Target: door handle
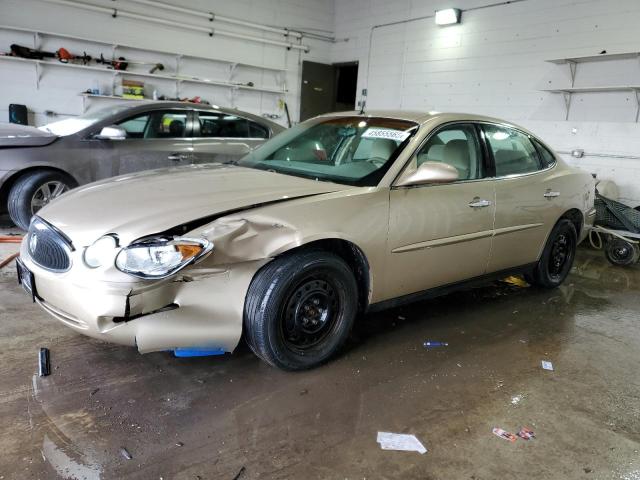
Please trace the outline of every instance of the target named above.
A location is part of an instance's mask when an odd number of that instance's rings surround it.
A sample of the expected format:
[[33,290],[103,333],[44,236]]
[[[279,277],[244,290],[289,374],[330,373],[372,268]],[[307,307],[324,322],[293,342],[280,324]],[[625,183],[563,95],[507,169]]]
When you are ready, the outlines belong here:
[[488,200],[482,199],[478,198],[480,197],[475,197],[468,205],[469,207],[474,208],[480,208],[487,207],[492,205],[492,202]]
[[168,160],[179,162],[185,160],[189,158],[189,154],[178,153],[174,153],[167,156]]
[[553,191],[550,189],[549,189],[542,195],[546,198],[554,198],[560,196],[560,192],[554,191]]

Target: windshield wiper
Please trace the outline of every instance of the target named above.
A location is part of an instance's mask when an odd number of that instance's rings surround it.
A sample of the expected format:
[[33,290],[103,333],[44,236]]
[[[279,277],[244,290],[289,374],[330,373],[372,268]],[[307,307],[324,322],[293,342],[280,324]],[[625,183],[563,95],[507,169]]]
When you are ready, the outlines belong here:
[[221,163],[223,164],[221,165],[232,165],[237,166],[239,164],[238,160],[229,160]]

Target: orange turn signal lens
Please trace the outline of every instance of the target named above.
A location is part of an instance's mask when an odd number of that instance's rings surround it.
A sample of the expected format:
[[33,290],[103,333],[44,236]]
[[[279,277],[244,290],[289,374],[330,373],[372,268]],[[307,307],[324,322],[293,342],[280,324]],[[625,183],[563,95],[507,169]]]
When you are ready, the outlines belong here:
[[175,248],[181,255],[183,260],[188,260],[196,256],[203,250],[202,246],[194,244],[174,244]]

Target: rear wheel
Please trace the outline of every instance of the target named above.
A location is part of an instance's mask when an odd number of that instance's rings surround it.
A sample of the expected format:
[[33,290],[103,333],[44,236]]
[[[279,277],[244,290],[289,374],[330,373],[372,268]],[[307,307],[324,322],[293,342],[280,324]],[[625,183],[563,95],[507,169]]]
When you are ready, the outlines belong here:
[[314,367],[326,361],[342,346],[350,331],[356,315],[358,296],[356,281],[348,265],[339,256],[321,251],[291,254],[274,260],[257,273],[250,286],[245,303],[245,335],[251,349],[261,358],[272,365],[285,370],[300,370]]
[[532,273],[526,277],[529,283],[546,288],[554,288],[563,283],[570,271],[574,261],[577,244],[577,236],[575,227],[571,221],[567,219],[561,219],[554,227],[550,234],[542,254]]
[[28,173],[19,178],[13,185],[9,193],[8,200],[8,211],[12,220],[16,225],[24,230],[27,230],[32,216],[51,201],[75,186],[75,182],[68,176],[60,172],[43,170]]
[[620,238],[614,237],[606,243],[605,250],[605,255],[609,262],[615,265],[622,266],[627,266],[635,264],[638,260],[640,251],[637,244],[632,244]]

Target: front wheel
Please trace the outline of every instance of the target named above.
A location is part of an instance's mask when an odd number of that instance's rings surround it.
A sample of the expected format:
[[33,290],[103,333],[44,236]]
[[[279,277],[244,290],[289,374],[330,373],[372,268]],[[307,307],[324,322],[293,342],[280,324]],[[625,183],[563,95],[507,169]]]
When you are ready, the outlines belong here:
[[554,288],[563,283],[570,271],[574,261],[577,244],[577,236],[575,228],[572,222],[567,219],[561,219],[554,227],[550,234],[542,254],[532,273],[527,278],[532,284],[546,288]]
[[350,332],[357,312],[358,294],[355,278],[349,266],[338,256],[321,250],[287,255],[275,259],[260,270],[253,279],[246,297],[244,319],[246,340],[254,353],[271,365],[286,370],[300,370],[312,368],[328,360],[342,345]]
[[75,186],[73,180],[65,174],[55,171],[43,170],[23,174],[13,185],[9,193],[7,206],[9,214],[13,222],[19,227],[24,230],[28,229],[32,216],[51,201]]

